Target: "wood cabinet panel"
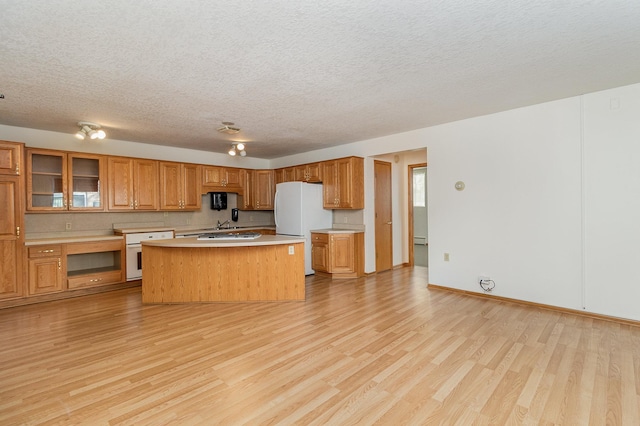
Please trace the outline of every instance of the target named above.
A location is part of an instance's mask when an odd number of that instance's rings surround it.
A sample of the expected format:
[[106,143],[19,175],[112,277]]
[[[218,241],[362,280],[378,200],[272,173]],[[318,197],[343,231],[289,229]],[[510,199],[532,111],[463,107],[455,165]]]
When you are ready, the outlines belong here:
[[24,183],[23,177],[19,175],[0,175],[0,300],[23,296],[23,263],[24,219],[23,201]]
[[274,170],[255,170],[253,180],[254,210],[273,210],[274,208],[275,187]]
[[67,280],[69,289],[73,289],[105,285],[119,283],[123,281],[122,275],[123,275],[121,271],[112,271],[110,272],[103,272],[73,277],[69,277]]
[[234,192],[238,193],[243,190],[242,173],[243,169],[218,166],[204,166],[202,172],[202,190],[204,193],[209,192],[214,192],[218,191],[223,192]]
[[322,182],[322,167],[321,163],[311,163],[309,164],[305,164],[294,167],[295,181],[313,182],[316,183]]
[[201,187],[200,166],[192,164],[186,164],[170,162],[160,162],[160,210],[200,210],[202,201],[201,194]]
[[312,268],[317,273],[329,275],[333,278],[352,278],[364,275],[364,233],[360,232],[356,233],[311,233],[312,249]]
[[63,286],[64,282],[63,277],[63,261],[61,255],[56,256],[45,256],[29,259],[29,269],[28,274],[29,280],[29,295],[35,295],[59,292],[64,290]]
[[128,158],[120,157],[109,157],[108,162],[108,206],[109,210],[129,210],[133,209],[134,192],[134,177],[133,160]]
[[22,172],[22,151],[23,147],[22,144],[14,143],[12,142],[0,141],[0,174],[7,175],[20,175]]
[[182,174],[183,178],[183,210],[200,210],[202,206],[202,188],[201,190],[202,180],[201,176],[202,168],[200,165],[192,164],[183,164],[183,170]]
[[159,205],[158,196],[158,161],[154,160],[149,160],[135,159],[124,157],[109,157],[108,162],[108,202],[109,210],[115,211],[122,210],[157,210]]
[[242,194],[238,196],[238,207],[242,210],[273,210],[274,206],[275,188],[275,170],[244,170],[242,178],[243,186]]
[[351,273],[355,271],[354,234],[332,234],[330,237],[330,244],[329,251],[331,254],[329,258],[330,260],[330,271],[333,273]]
[[295,168],[293,167],[287,167],[289,168],[285,168],[277,169],[275,171],[275,184],[279,183],[295,181]]
[[347,157],[339,159],[323,162],[323,202],[324,208],[331,209],[364,209],[364,159],[359,157]]
[[181,163],[160,162],[159,166],[160,172],[160,210],[178,210],[182,208],[182,188]]
[[157,210],[159,205],[158,196],[158,161],[152,160],[140,160],[138,159],[134,161],[134,208],[137,210]]
[[329,259],[329,255],[328,234],[311,233],[312,247],[311,253],[312,259],[312,269],[317,272],[323,272],[328,273],[330,272]]

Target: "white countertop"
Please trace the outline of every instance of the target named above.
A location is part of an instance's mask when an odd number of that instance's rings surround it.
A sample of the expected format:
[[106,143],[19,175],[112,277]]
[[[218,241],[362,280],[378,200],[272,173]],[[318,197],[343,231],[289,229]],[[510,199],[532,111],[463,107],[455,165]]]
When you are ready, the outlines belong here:
[[191,248],[212,247],[216,248],[233,247],[261,246],[266,245],[275,245],[301,243],[305,242],[305,238],[276,235],[262,235],[255,239],[221,240],[199,240],[195,237],[149,241],[143,241],[141,246],[150,246],[172,248]]

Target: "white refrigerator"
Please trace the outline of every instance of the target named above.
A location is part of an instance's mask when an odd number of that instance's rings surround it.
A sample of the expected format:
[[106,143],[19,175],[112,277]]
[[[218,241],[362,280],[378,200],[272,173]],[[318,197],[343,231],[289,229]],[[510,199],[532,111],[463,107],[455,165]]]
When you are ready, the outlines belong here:
[[323,193],[321,184],[313,184],[301,182],[284,182],[276,185],[274,210],[276,229],[276,234],[280,235],[299,236],[305,238],[305,251],[304,255],[305,263],[305,275],[315,273],[311,267],[311,241],[310,230],[332,228],[332,211],[323,209]]

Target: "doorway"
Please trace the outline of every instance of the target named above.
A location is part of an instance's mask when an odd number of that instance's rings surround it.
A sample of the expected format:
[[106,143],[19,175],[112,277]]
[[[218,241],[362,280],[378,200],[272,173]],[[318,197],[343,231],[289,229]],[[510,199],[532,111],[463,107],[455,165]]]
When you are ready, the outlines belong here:
[[421,163],[419,164],[413,164],[408,166],[408,179],[409,221],[408,225],[409,233],[409,262],[411,266],[419,266],[428,267],[428,232],[427,209],[427,163]]
[[392,168],[391,163],[383,161],[374,160],[374,180],[375,202],[375,243],[376,265],[376,272],[386,271],[392,269],[393,265],[392,212],[392,177],[391,172]]

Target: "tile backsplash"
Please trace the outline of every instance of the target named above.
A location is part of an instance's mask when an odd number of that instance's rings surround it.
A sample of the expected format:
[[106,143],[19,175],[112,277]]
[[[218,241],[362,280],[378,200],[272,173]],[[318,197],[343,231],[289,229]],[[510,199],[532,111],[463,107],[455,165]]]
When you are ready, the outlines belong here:
[[[227,209],[219,211],[210,209],[210,199],[209,195],[203,195],[201,211],[183,212],[108,212],[100,213],[92,212],[84,213],[78,212],[56,213],[26,213],[25,218],[25,229],[27,239],[44,238],[55,236],[72,236],[109,235],[113,233],[113,225],[125,223],[142,227],[155,226],[167,226],[176,227],[199,226],[205,227],[214,226],[218,221],[223,222],[231,218],[231,209],[237,207],[237,194],[228,193]],[[236,226],[274,226],[274,221],[272,211],[240,211]],[[71,229],[66,228],[69,223]]]

